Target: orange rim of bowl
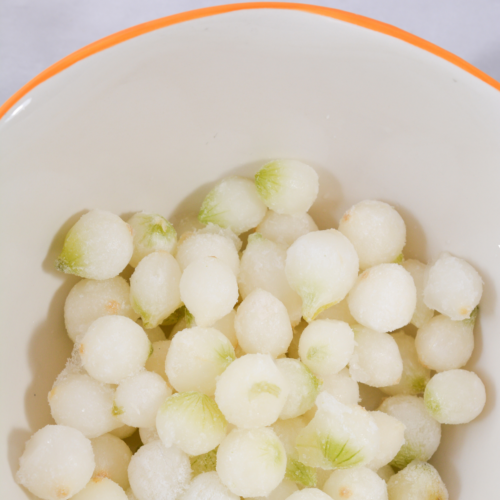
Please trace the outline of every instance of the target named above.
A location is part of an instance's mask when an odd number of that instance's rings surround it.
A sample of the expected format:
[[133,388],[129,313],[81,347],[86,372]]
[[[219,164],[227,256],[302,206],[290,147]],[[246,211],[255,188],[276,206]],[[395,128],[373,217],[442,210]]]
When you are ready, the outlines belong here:
[[33,89],[42,83],[78,62],[92,55],[139,36],[159,29],[184,22],[237,11],[261,9],[279,9],[305,12],[331,18],[342,21],[394,37],[433,54],[455,65],[500,91],[500,83],[471,64],[450,52],[428,41],[388,24],[356,14],[336,9],[312,5],[296,3],[266,2],[251,2],[210,7],[180,13],[143,23],[108,36],[90,44],[74,52],[47,68],[31,80],[7,100],[0,108],[0,119],[18,102]]

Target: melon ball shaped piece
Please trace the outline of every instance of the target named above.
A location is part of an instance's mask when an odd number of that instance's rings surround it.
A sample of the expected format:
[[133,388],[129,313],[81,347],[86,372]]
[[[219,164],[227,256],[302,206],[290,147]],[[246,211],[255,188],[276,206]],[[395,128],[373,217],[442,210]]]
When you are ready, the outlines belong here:
[[91,442],[77,429],[61,425],[48,425],[38,431],[28,440],[23,454],[20,459],[20,467],[16,476],[17,481],[35,495],[44,500],[66,500],[82,490],[91,478],[95,467],[95,462]]
[[284,420],[294,418],[300,416],[313,407],[317,396],[321,390],[322,382],[302,363],[298,360],[294,359],[285,358],[276,360],[276,365],[284,377],[288,382],[290,390],[285,405],[280,414],[279,418]]
[[318,315],[316,319],[330,319],[335,320],[342,321],[351,325],[357,324],[356,320],[355,320],[350,312],[348,304],[347,299],[343,299],[343,300],[336,304],[324,310]]
[[396,262],[401,255],[406,242],[406,228],[403,219],[393,207],[383,202],[375,200],[364,200],[350,208],[342,217],[339,224],[339,229],[353,244],[359,257],[360,270],[364,270],[370,267],[385,263]]
[[427,463],[419,461],[414,461],[408,465],[405,469],[392,476],[387,485],[388,492],[390,500],[448,500],[449,496],[445,485],[436,469],[431,465]]
[[401,470],[414,460],[426,461],[430,459],[439,446],[441,438],[441,425],[430,415],[426,409],[423,398],[409,395],[399,395],[386,398],[377,410],[394,417],[404,424],[406,428],[404,433],[405,443],[390,464],[395,470]]
[[240,265],[240,272],[238,278],[239,289],[243,300],[255,289],[260,288],[271,293],[284,304],[287,309],[292,325],[297,325],[300,321],[302,314],[302,298],[290,287],[285,273],[286,251],[283,247],[265,238],[259,233],[255,233],[249,236],[247,246],[242,255]]
[[121,381],[116,390],[113,410],[120,420],[126,424],[137,427],[154,427],[158,410],[164,401],[172,394],[172,390],[160,375],[145,370],[136,374]]
[[252,497],[248,497],[244,500],[286,500],[289,496],[298,491],[298,487],[294,482],[289,479],[285,478],[273,491],[266,496]]
[[100,382],[83,373],[73,373],[66,376],[59,376],[48,396],[51,413],[57,424],[68,426],[79,430],[88,438],[94,438],[118,428],[123,424],[113,414],[113,407],[114,389],[109,385]]
[[69,336],[74,342],[85,333],[91,323],[100,317],[108,315],[119,315],[127,317],[135,321],[139,316],[133,309],[130,303],[130,288],[126,280],[118,276],[117,277],[105,280],[98,280],[84,279],[78,282],[71,290],[66,299],[64,309],[64,317],[66,329]]
[[380,388],[385,393],[390,395],[405,394],[416,395],[424,392],[425,387],[430,379],[430,370],[421,364],[418,357],[414,338],[404,333],[405,331],[401,330],[391,334],[399,349],[403,364],[403,370],[400,383],[393,385]]
[[166,447],[175,445],[189,455],[194,456],[205,454],[217,447],[222,441],[226,435],[227,421],[214,400],[207,395],[197,392],[185,392],[175,394],[165,400],[158,412],[156,419],[156,426],[160,439]]
[[175,258],[166,251],[158,251],[150,254],[140,261],[130,279],[131,295],[131,302],[135,311],[140,314],[145,328],[154,328],[160,324],[182,305],[180,291],[181,270]]
[[314,169],[308,165],[297,160],[279,159],[267,163],[261,167],[255,176],[255,184],[259,195],[264,202],[270,209],[279,214],[302,214],[308,211],[316,199],[319,188],[319,181],[318,176]]
[[171,342],[170,340],[163,340],[161,341],[155,342],[152,344],[153,350],[145,365],[145,369],[151,372],[153,372],[161,376],[170,388],[170,385],[165,370],[167,354],[170,346]]
[[112,480],[125,490],[129,487],[128,472],[128,467],[132,454],[131,450],[126,443],[117,437],[111,434],[105,434],[91,440],[96,465],[93,475],[94,478],[107,478]]
[[233,362],[222,374],[218,379],[215,394],[215,399],[221,411],[229,422],[241,428],[252,428],[268,426],[277,420],[286,403],[289,392],[289,384],[269,355],[259,354],[247,354]]
[[323,490],[326,493],[334,500],[388,500],[387,487],[385,481],[374,472],[368,468],[364,467],[358,467],[353,469],[341,469],[334,471],[324,485]]
[[359,263],[357,254],[351,242],[341,233],[333,228],[328,230],[311,232],[298,238],[288,249],[285,270],[288,281],[292,289],[296,291],[303,300],[302,313],[305,320],[310,322],[324,309],[341,301],[353,286],[358,275]]
[[477,312],[477,308],[471,315],[471,318],[460,321],[455,321],[443,315],[438,315],[434,317],[419,329],[415,338],[415,345],[419,360],[427,368],[440,372],[461,368],[467,363],[471,356],[474,348],[474,338],[473,331]]
[[339,402],[332,396],[326,392],[322,392],[317,398],[316,403],[318,410],[313,418],[309,423],[300,433],[296,442],[296,446],[300,459],[304,464],[325,469],[342,469],[365,465],[373,459],[378,449],[379,441],[379,430],[372,416],[363,408],[359,406],[347,406]]
[[222,484],[217,472],[207,472],[199,475],[191,482],[188,488],[179,498],[179,500],[240,500],[240,497],[231,492],[226,486]]
[[133,240],[131,227],[116,215],[106,211],[95,209],[83,215],[69,231],[66,236],[61,253],[56,261],[56,268],[60,271],[90,279],[103,280],[115,277],[126,267],[133,253]]
[[427,385],[424,395],[425,406],[430,415],[440,423],[449,424],[462,424],[467,423],[475,419],[482,411],[486,402],[486,393],[484,384],[476,374],[470,371],[457,369],[439,373],[433,376]]
[[209,452],[201,455],[195,456],[190,457],[190,459],[193,477],[206,472],[211,472],[216,470],[217,452],[217,447]]
[[167,448],[159,441],[153,441],[143,446],[133,455],[128,468],[129,479],[132,491],[138,500],[176,500],[188,487],[191,477],[191,468],[188,456],[183,452],[174,446]]
[[395,473],[394,469],[389,465],[385,465],[376,471],[377,475],[387,483],[388,483],[389,480]]
[[236,277],[232,270],[225,263],[214,257],[206,257],[193,262],[184,270],[180,283],[180,290],[181,298],[187,308],[194,317],[197,325],[201,327],[210,327],[217,321],[230,313],[238,300],[239,295]]
[[83,365],[91,377],[102,382],[112,384],[119,384],[124,378],[134,375],[144,368],[146,362],[151,352],[152,346],[143,329],[130,319],[122,316],[104,316],[94,321],[90,326],[80,342],[79,351]]
[[426,284],[424,290],[424,301],[427,306],[456,321],[467,319],[479,303],[483,289],[483,282],[478,272],[468,263],[464,260],[447,253],[442,253],[434,264],[429,268]]
[[292,495],[287,498],[287,500],[331,500],[330,496],[322,491],[316,488],[306,488],[292,494]]
[[112,480],[105,477],[95,477],[87,484],[88,485],[71,499],[74,500],[100,500],[104,499],[109,500],[128,500],[127,495],[122,487]]
[[243,177],[233,176],[224,179],[215,186],[207,195],[202,203],[198,217],[199,221],[205,224],[212,223],[221,227],[230,229],[237,235],[247,231],[257,226],[263,219],[267,210],[266,206],[260,198],[255,185],[251,180]]
[[404,431],[405,433],[405,425],[396,418],[383,412],[377,411],[370,412],[379,430],[380,442],[378,450],[372,461],[367,464],[367,467],[375,471],[390,463],[395,457],[405,442]]
[[427,306],[424,301],[424,292],[426,277],[428,270],[428,266],[417,260],[413,259],[408,259],[400,264],[411,274],[415,284],[417,292],[417,301],[415,311],[411,320],[411,323],[418,328],[422,326],[433,317],[434,311]]
[[137,428],[126,425],[122,425],[122,426],[117,428],[109,433],[117,437],[122,440],[126,439],[136,432]]
[[152,427],[148,428],[141,428],[139,429],[139,433],[141,441],[144,445],[149,443],[153,441],[160,440],[159,434],[158,433],[156,427]]
[[228,339],[221,333],[213,328],[195,327],[183,330],[175,335],[171,342],[166,359],[166,374],[171,385],[179,392],[187,392],[196,391],[212,396],[215,392],[216,380],[236,358],[234,349]]
[[344,368],[340,372],[323,377],[323,381],[322,390],[327,392],[336,398],[341,403],[347,405],[354,406],[358,404],[360,399],[358,383],[351,377],[348,368]]
[[308,325],[303,331],[299,341],[299,351],[300,360],[316,375],[322,378],[332,374],[337,373],[344,368],[352,357],[355,347],[354,334],[350,326],[345,322],[334,320],[315,320]]
[[258,353],[269,354],[274,358],[286,352],[293,338],[292,328],[286,307],[270,292],[257,288],[246,297],[237,309],[234,326],[238,343],[246,353]]
[[283,445],[273,431],[268,428],[260,428],[256,429],[236,429],[229,433],[218,448],[216,469],[222,483],[234,494],[245,497],[265,496],[271,493],[284,479],[286,467],[286,455]]
[[348,304],[351,313],[358,323],[366,327],[379,332],[391,332],[406,325],[410,322],[416,307],[416,288],[412,276],[401,266],[397,264],[380,264],[365,271],[359,276],[348,296]]
[[355,348],[352,356],[349,362],[349,371],[352,378],[357,381],[375,387],[389,386],[400,382],[403,370],[403,362],[397,344],[391,335],[385,333],[377,332],[365,327],[359,325],[354,327],[354,332]]
[[176,249],[177,241],[177,234],[173,225],[163,217],[157,214],[145,212],[140,212],[133,215],[127,222],[133,230],[133,239],[134,249],[130,264],[132,267],[136,267],[143,258],[152,253],[158,251],[165,251],[174,254]]
[[287,248],[297,239],[301,236],[310,232],[318,230],[318,227],[310,215],[306,213],[302,213],[294,215],[279,214],[269,209],[262,221],[257,227],[256,231],[266,238],[274,242]]

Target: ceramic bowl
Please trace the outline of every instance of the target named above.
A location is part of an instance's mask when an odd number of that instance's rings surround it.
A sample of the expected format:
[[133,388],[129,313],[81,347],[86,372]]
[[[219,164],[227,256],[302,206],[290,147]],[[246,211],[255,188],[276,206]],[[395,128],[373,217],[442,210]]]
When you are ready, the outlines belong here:
[[109,37],[78,52],[44,72],[3,106],[0,124],[1,318],[1,417],[0,466],[2,498],[13,500],[31,498],[12,479],[26,440],[34,431],[51,422],[46,396],[72,347],[63,326],[63,301],[77,279],[57,272],[53,265],[67,230],[85,210],[97,207],[122,215],[141,210],[154,211],[176,219],[195,210],[214,181],[232,173],[252,176],[258,166],[269,158],[284,157],[300,159],[317,168],[321,178],[320,194],[311,212],[321,228],[336,227],[340,216],[352,204],[366,198],[380,199],[395,205],[406,221],[409,235],[405,255],[431,261],[444,249],[466,259],[480,271],[485,284],[474,354],[467,367],[477,372],[487,386],[488,402],[481,416],[467,426],[443,426],[442,444],[432,461],[446,482],[452,500],[493,499],[497,493],[500,434],[496,389],[500,381],[500,319],[498,289],[500,282],[500,195],[500,85],[453,55],[394,28],[347,13],[310,6],[283,4],[246,4],[207,9],[155,21]]

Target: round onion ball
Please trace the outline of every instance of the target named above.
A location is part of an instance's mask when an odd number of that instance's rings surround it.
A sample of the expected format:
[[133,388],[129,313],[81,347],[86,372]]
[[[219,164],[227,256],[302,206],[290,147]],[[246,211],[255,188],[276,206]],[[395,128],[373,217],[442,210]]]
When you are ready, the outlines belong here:
[[232,270],[225,263],[214,257],[206,257],[193,262],[184,270],[180,283],[180,290],[181,298],[187,308],[194,317],[197,325],[201,327],[210,327],[217,321],[230,313],[238,300],[238,287],[236,277]]
[[428,307],[426,305],[424,301],[424,292],[426,276],[428,271],[428,266],[419,261],[412,259],[403,261],[401,265],[411,274],[415,284],[417,292],[417,301],[415,311],[411,320],[411,323],[418,328],[421,327],[434,316],[434,311]]
[[151,344],[143,329],[130,319],[122,316],[105,316],[94,320],[81,340],[79,351],[83,365],[91,377],[104,383],[119,384],[124,378],[134,375],[144,368],[146,362],[151,352]]
[[137,429],[137,428],[126,425],[122,425],[122,426],[117,428],[109,433],[121,439],[126,439],[134,434]]
[[85,487],[91,478],[95,467],[94,456],[91,443],[81,432],[76,429],[61,425],[48,425],[35,433],[26,444],[25,450],[20,459],[20,467],[16,475],[17,481],[35,495],[44,500],[65,500],[73,496]]
[[427,385],[424,395],[425,406],[432,417],[441,423],[448,424],[462,424],[467,423],[475,419],[482,411],[485,405],[486,399],[486,393],[484,384],[476,374],[470,371],[457,369],[439,373],[433,376]]
[[389,386],[400,382],[403,370],[403,362],[397,344],[390,334],[384,333],[374,331],[362,326],[354,326],[354,332],[355,348],[352,356],[349,362],[349,373],[354,380],[375,387]]
[[179,498],[179,500],[240,500],[240,497],[231,492],[227,487],[223,485],[216,471],[199,474],[191,483],[188,488]]
[[157,214],[144,212],[140,212],[135,214],[127,221],[133,231],[133,237],[134,249],[130,264],[132,267],[136,267],[143,258],[152,253],[158,251],[165,251],[171,254],[175,252],[177,241],[177,235],[176,231],[171,223],[163,217]]
[[120,427],[123,423],[112,414],[113,408],[114,389],[110,386],[100,382],[83,373],[72,373],[66,376],[59,376],[49,394],[48,399],[52,416],[57,424],[65,425],[77,429],[89,438],[94,438]]
[[358,467],[353,469],[342,469],[334,471],[324,485],[323,489],[333,500],[388,500],[387,487],[385,481],[379,477],[376,473],[365,467]]
[[276,213],[289,215],[306,213],[314,202],[318,194],[319,186],[319,181],[318,176],[314,169],[308,165],[296,160],[290,160],[283,159],[279,160],[274,160],[265,164],[255,175],[255,183],[259,195],[267,206]]
[[414,460],[426,461],[430,459],[439,446],[441,438],[441,425],[427,412],[423,398],[407,395],[400,395],[386,398],[378,409],[378,410],[396,418],[405,425],[405,443],[390,464],[395,470],[401,470]]
[[357,254],[351,242],[341,233],[333,228],[328,230],[311,232],[297,239],[288,249],[285,270],[288,281],[292,289],[300,295],[303,301],[302,312],[304,319],[310,323],[322,310],[341,301],[353,286],[358,275],[359,263]]
[[205,224],[212,223],[222,227],[231,229],[237,235],[255,227],[261,222],[265,215],[267,208],[259,196],[255,184],[249,179],[236,176],[223,179],[208,193],[203,202],[198,217],[199,221]]
[[289,498],[292,494],[298,491],[298,487],[294,482],[289,479],[285,478],[271,493],[266,496],[252,497],[248,497],[244,500],[285,500]]
[[105,434],[91,440],[96,465],[93,475],[94,478],[107,478],[112,480],[125,490],[129,487],[128,472],[128,467],[132,454],[131,450],[126,443],[117,437],[111,434]]
[[138,427],[154,427],[158,410],[167,397],[172,394],[172,389],[168,386],[161,376],[155,373],[145,370],[123,380],[117,387],[114,400],[114,412],[122,422],[128,425]]
[[108,478],[100,477],[94,477],[87,485],[87,486],[76,495],[72,497],[72,500],[128,500],[127,495],[120,485]]
[[339,402],[349,406],[356,406],[359,402],[360,396],[358,383],[350,376],[348,368],[344,368],[340,372],[323,377],[323,381],[322,390],[327,392],[336,398]]
[[416,288],[412,277],[403,267],[397,264],[380,264],[363,272],[359,277],[348,296],[348,304],[351,313],[358,323],[378,332],[391,332],[408,324],[413,316],[416,306]]
[[475,314],[473,314],[470,319],[459,321],[454,321],[443,315],[437,315],[419,329],[415,338],[415,345],[419,360],[426,368],[440,372],[456,369],[463,367],[471,357],[474,347],[474,339],[473,332],[475,320]]
[[149,428],[141,428],[139,429],[139,433],[141,441],[144,445],[149,443],[153,441],[160,440],[159,434],[158,433],[156,427],[153,427]]
[[322,378],[338,372],[346,366],[354,352],[355,345],[354,334],[350,326],[345,322],[334,320],[315,320],[308,325],[304,330],[300,338],[298,351],[301,361],[316,375]]
[[150,329],[159,325],[182,305],[180,291],[181,270],[175,258],[166,251],[158,251],[150,254],[140,261],[130,279],[131,295],[131,302],[135,311],[140,314],[145,328]]
[[257,354],[247,354],[233,362],[222,374],[218,379],[215,394],[215,399],[221,411],[229,422],[241,428],[251,428],[269,426],[277,420],[286,403],[289,392],[289,384],[269,355]]
[[159,375],[164,379],[168,386],[170,386],[167,375],[165,370],[167,353],[170,347],[171,341],[169,340],[161,340],[152,344],[153,349],[152,353],[146,362],[145,367],[146,370],[153,372]]
[[390,500],[425,500],[429,499],[442,500],[448,500],[449,496],[445,485],[436,469],[431,465],[427,463],[419,461],[415,461],[407,466],[406,468],[391,477],[387,485]]
[[284,479],[286,467],[286,454],[283,445],[273,431],[267,427],[257,429],[235,429],[223,440],[218,449],[216,469],[222,483],[234,494],[245,497],[265,496],[272,492]]
[[359,257],[359,263],[361,271],[380,264],[395,262],[402,253],[406,240],[406,228],[403,219],[395,209],[386,203],[375,200],[365,200],[350,208],[343,216],[339,224],[339,231],[345,235],[353,244]]
[[424,291],[424,301],[427,306],[456,321],[467,319],[479,303],[483,289],[483,284],[480,274],[468,263],[462,259],[443,252],[429,270]]
[[76,284],[71,290],[66,299],[64,309],[64,314],[65,324],[68,335],[74,342],[86,332],[91,323],[100,317],[108,315],[118,315],[125,316],[135,321],[139,316],[132,308],[129,298],[130,294],[130,287],[123,277],[117,277],[101,281],[95,280],[83,279]]
[[83,215],[69,231],[66,235],[62,251],[56,262],[56,269],[69,274],[74,274],[83,278],[102,280],[113,278],[123,271],[129,262],[133,252],[132,228],[116,215],[106,211],[95,209]]
[[367,464],[367,467],[375,471],[390,463],[395,457],[405,442],[404,431],[405,433],[405,425],[396,418],[381,411],[369,412],[376,423],[379,430],[380,441],[378,450],[372,461]]
[[132,491],[138,500],[176,500],[188,487],[191,477],[191,468],[188,456],[183,452],[174,446],[167,449],[160,441],[153,441],[143,446],[133,455],[128,468],[129,479]]
[[246,353],[252,354],[256,353],[269,354],[274,357],[285,354],[294,336],[287,310],[283,304],[272,294],[257,287],[246,297],[237,309],[234,326],[238,343]]
[[301,236],[310,232],[318,230],[318,227],[310,215],[306,213],[302,213],[294,215],[279,214],[269,209],[262,221],[257,227],[256,231],[266,238],[282,246],[287,248],[297,239]]
[[306,488],[296,492],[287,498],[287,500],[331,500],[331,497],[317,488]]
[[217,379],[236,358],[233,346],[223,334],[213,328],[205,328],[195,327],[180,331],[173,338],[166,357],[166,374],[171,385],[179,392],[197,391],[212,396],[215,392]]

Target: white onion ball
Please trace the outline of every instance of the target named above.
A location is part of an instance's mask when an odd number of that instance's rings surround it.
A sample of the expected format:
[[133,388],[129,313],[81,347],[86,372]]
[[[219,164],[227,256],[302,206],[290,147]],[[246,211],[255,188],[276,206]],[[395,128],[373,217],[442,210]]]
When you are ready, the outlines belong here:
[[375,472],[365,467],[358,467],[353,469],[341,470],[334,471],[324,485],[323,490],[334,500],[388,500],[387,487],[385,481],[378,476]]
[[127,495],[120,485],[108,478],[94,477],[87,485],[87,486],[76,495],[72,497],[72,500],[128,500]]

